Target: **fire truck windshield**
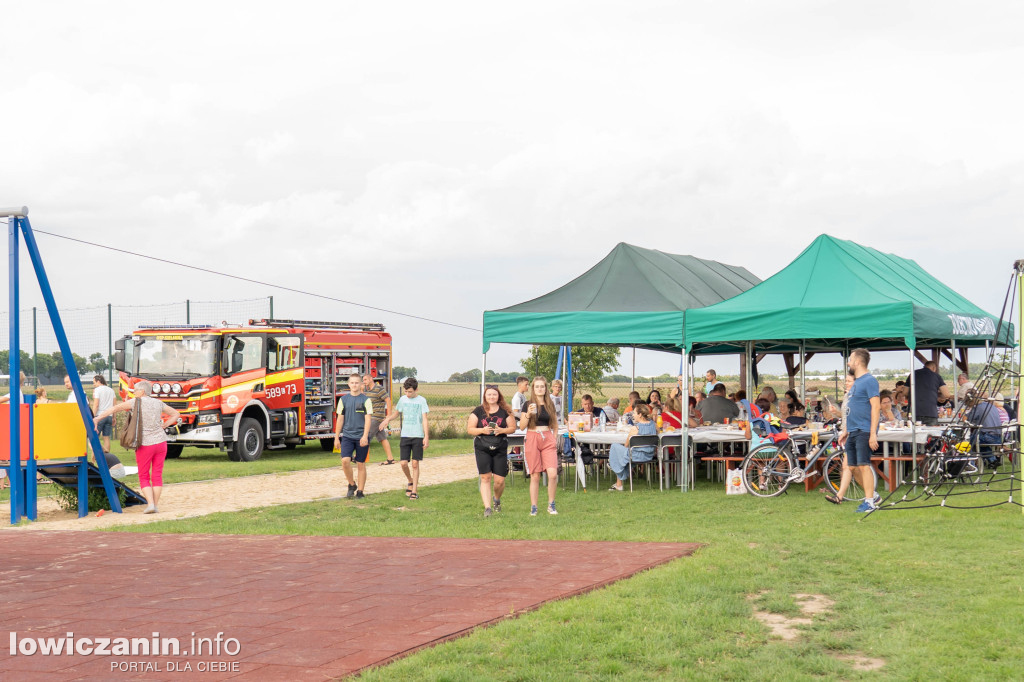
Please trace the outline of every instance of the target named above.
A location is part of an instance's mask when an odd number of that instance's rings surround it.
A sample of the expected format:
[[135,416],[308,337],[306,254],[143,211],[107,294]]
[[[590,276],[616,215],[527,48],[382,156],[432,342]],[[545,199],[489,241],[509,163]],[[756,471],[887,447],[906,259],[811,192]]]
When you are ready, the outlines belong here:
[[217,374],[218,337],[212,336],[169,335],[141,336],[135,338],[135,356],[137,360],[137,375],[144,377],[169,377],[173,376],[188,377],[203,377]]

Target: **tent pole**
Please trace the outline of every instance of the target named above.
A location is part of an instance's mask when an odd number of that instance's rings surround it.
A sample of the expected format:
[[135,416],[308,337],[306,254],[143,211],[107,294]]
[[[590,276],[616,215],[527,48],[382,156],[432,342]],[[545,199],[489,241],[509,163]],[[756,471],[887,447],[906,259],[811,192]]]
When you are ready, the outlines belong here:
[[959,399],[958,397],[959,389],[958,379],[959,373],[956,361],[956,344],[955,339],[951,339],[951,351],[953,375],[953,381],[955,389],[953,392],[953,400],[954,404],[953,413],[955,416],[959,410]]
[[800,348],[800,391],[801,401],[806,405],[807,400],[806,395],[806,375],[805,368],[806,346],[806,341],[801,339]]
[[916,433],[917,411],[916,386],[916,381],[914,381],[914,349],[909,349],[909,359],[910,363],[909,376],[911,380],[911,390],[909,391],[911,423],[911,446],[912,466],[913,479],[915,482],[915,491],[918,474],[918,470],[916,452]]
[[566,414],[572,411],[573,401],[572,369],[571,362],[571,346],[567,345],[565,359],[566,383],[565,387],[566,395],[565,401],[569,408],[566,412]]
[[486,380],[487,358],[487,354],[483,352],[482,359],[482,368],[480,388],[480,396],[481,404],[485,403],[484,402],[484,395]]
[[681,492],[687,492],[689,483],[690,455],[688,439],[689,405],[689,394],[684,391],[689,379],[689,363],[685,346],[681,351],[681,362],[683,369],[683,375],[680,389],[684,394],[680,396],[682,405],[681,414],[681,426],[680,483]]
[[747,360],[745,364],[746,383],[747,399],[752,403],[756,396],[752,393],[754,388],[753,381],[753,365],[754,361],[753,352],[754,341],[747,341],[746,346]]
[[634,345],[632,348],[632,358],[631,381],[631,392],[635,390],[636,363],[636,348]]
[[[1024,342],[1024,309],[1024,259],[1015,262],[1015,267],[1018,285],[1017,300],[1018,298],[1018,310],[1017,323],[1018,339],[1017,347],[1021,349]],[[1024,442],[1024,404],[1017,395],[1018,445]],[[1024,481],[1021,484],[1021,493],[1024,497]],[[1011,378],[1013,369],[1012,359],[1011,355]],[[1022,352],[1021,357],[1022,362],[1024,362],[1024,352]],[[1024,506],[1022,506],[1022,513],[1024,513]],[[1010,316],[1012,320],[1012,310]]]

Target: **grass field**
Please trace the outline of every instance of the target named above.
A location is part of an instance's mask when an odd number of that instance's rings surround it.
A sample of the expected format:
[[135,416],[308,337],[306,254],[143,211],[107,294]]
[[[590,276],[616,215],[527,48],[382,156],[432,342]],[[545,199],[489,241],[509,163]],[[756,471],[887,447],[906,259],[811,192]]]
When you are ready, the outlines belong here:
[[[1024,667],[1024,595],[1019,571],[1024,554],[1021,509],[1012,505],[964,512],[945,509],[881,512],[861,522],[850,504],[834,508],[815,493],[796,492],[773,500],[725,495],[721,485],[702,481],[692,493],[649,491],[642,482],[634,494],[606,493],[607,482],[590,493],[559,491],[559,516],[528,517],[527,487],[521,479],[506,493],[503,513],[483,520],[474,480],[427,488],[415,508],[409,508],[400,492],[372,495],[357,503],[333,501],[283,506],[121,529],[126,532],[236,533],[584,540],[674,541],[706,543],[698,553],[587,595],[556,603],[364,674],[367,680],[760,679],[1014,680]],[[766,627],[751,616],[754,608],[792,616],[798,613],[793,594],[820,593],[836,601],[832,612],[817,616],[794,643],[771,638]],[[883,659],[883,669],[860,673],[839,656],[860,655]],[[394,590],[402,590],[401,576],[394,577]]]

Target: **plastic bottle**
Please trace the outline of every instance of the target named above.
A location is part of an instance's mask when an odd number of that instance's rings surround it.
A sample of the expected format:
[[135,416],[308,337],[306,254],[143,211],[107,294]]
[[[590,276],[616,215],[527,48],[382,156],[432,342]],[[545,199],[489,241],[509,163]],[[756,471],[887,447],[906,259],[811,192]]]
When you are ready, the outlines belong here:
[[600,416],[600,432],[604,432],[606,424],[607,418],[606,413],[602,409]]

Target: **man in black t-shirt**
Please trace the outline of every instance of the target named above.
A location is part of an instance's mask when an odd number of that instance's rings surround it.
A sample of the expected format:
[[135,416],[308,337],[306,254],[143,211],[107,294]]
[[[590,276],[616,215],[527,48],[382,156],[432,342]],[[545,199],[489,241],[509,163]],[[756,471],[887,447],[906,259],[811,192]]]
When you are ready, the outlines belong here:
[[938,425],[938,402],[949,400],[950,394],[944,381],[937,371],[937,363],[928,360],[923,367],[915,371],[913,375],[913,381],[908,375],[907,384],[911,385],[916,403],[916,419],[924,425]]

